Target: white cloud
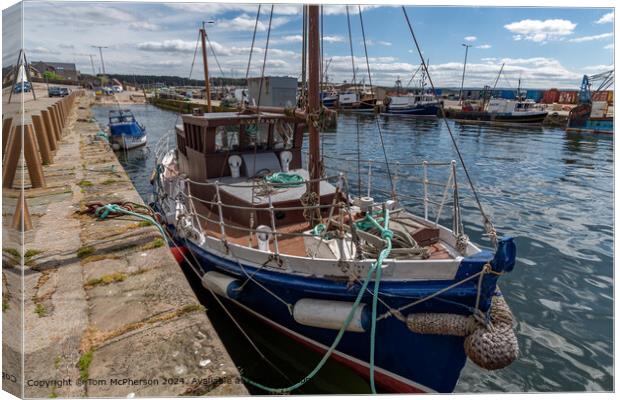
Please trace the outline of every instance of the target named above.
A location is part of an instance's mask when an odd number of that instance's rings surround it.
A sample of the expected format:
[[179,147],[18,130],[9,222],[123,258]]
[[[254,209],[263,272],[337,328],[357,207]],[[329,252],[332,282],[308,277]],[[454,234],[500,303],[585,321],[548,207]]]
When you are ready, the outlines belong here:
[[[194,14],[202,14],[211,17],[223,14],[229,12],[236,12],[251,13],[255,15],[258,9],[258,5],[251,4],[229,3],[219,2],[221,3],[165,3],[165,6],[179,11],[185,11]],[[274,15],[299,15],[302,13],[302,9],[301,5],[289,4],[274,4]],[[268,15],[270,10],[270,5],[264,3],[261,8],[261,15]]]
[[[324,15],[339,15],[346,14],[347,9],[347,5],[323,5],[323,11]],[[370,10],[381,6],[377,5],[361,5],[360,7],[362,11]],[[358,5],[349,5],[349,14],[358,14]]]
[[599,24],[613,23],[614,21],[614,13],[613,11],[604,15],[594,23]]
[[323,37],[323,41],[329,43],[335,43],[344,42],[344,38],[342,36],[334,35],[326,35],[324,36]]
[[174,40],[167,40],[159,42],[155,41],[139,43],[137,46],[138,49],[146,51],[165,52],[193,52],[197,45],[193,42],[176,39]]
[[128,26],[130,29],[137,30],[156,31],[160,29],[161,28],[157,25],[147,21],[137,21],[129,24]]
[[490,49],[492,46],[488,44],[484,44],[476,46],[477,49]]
[[[237,31],[253,31],[256,24],[257,32],[258,31],[263,32],[268,30],[268,22],[259,20],[258,25],[256,22],[256,18],[246,14],[242,14],[230,20],[220,20],[216,21],[218,28],[222,28]],[[289,19],[284,17],[274,17],[271,24],[272,30],[290,21]]]
[[283,39],[283,41],[288,42],[300,42],[300,44],[303,40],[303,37],[300,35],[288,35],[290,36],[285,36]]
[[[381,46],[392,46],[392,44],[391,42],[378,40],[367,39],[366,42],[368,46],[378,45]],[[363,42],[362,43],[363,45]]]
[[566,36],[572,34],[577,24],[568,20],[560,19],[535,20],[529,19],[511,23],[504,26],[507,30],[515,34],[513,40],[528,40],[536,42],[545,42],[551,40],[561,40]]
[[606,33],[597,35],[578,37],[570,39],[569,38],[569,42],[579,43],[584,42],[599,40],[604,39],[609,37],[613,37],[613,33],[611,31],[610,33]]
[[468,42],[472,42],[477,40],[477,37],[475,36],[468,36],[464,37],[464,40]]
[[614,50],[614,44],[612,43],[610,44],[609,44],[605,46],[604,45],[604,49]]

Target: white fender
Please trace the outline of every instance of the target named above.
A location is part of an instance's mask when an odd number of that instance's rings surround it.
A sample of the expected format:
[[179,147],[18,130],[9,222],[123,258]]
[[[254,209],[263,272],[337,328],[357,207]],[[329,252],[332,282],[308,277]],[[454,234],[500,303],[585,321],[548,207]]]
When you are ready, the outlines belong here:
[[[295,321],[303,325],[321,328],[337,330],[341,329],[354,303],[328,300],[310,299],[305,298],[296,302],[293,309],[293,316]],[[352,319],[346,330],[352,332],[366,332],[364,324],[368,324],[364,317],[364,310],[365,304],[360,304],[355,311]]]

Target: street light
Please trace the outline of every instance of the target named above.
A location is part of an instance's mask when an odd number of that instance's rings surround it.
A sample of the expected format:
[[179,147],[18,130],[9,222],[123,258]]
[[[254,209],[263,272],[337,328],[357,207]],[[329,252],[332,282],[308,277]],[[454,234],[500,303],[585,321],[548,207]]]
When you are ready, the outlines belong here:
[[471,45],[465,44],[462,44],[466,49],[465,53],[465,57],[463,69],[461,86],[459,99],[460,99],[459,103],[462,104],[463,98],[463,88],[465,72],[467,60],[468,53],[468,49],[473,46]]

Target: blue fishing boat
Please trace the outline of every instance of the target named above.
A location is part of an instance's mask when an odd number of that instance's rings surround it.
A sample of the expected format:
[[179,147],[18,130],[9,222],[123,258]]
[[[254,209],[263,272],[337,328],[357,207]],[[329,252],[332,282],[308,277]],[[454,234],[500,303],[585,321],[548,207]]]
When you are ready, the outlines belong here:
[[[152,182],[154,199],[152,206],[165,229],[174,250],[196,274],[204,289],[220,299],[234,318],[249,314],[324,355],[320,363],[304,377],[289,377],[300,382],[287,388],[270,388],[244,375],[245,382],[273,393],[289,392],[310,380],[328,358],[341,362],[369,380],[371,389],[402,393],[453,391],[467,358],[486,369],[497,369],[507,366],[519,355],[512,314],[498,286],[499,279],[514,268],[517,251],[512,237],[499,237],[481,205],[482,222],[491,244],[486,250],[468,240],[461,215],[456,161],[398,162],[387,158],[380,169],[367,164],[367,190],[351,190],[346,166],[356,160],[338,159],[342,172],[322,174],[323,161],[331,156],[321,153],[319,126],[314,117],[320,115],[319,74],[320,40],[318,31],[319,6],[307,6],[308,22],[308,104],[306,109],[260,111],[260,106],[240,112],[203,113],[198,108],[192,115],[181,115],[182,123],[175,127],[176,145],[169,149],[162,140],[155,148],[157,164]],[[421,182],[418,212],[405,207],[392,175],[384,176],[393,186],[389,193],[372,184],[397,163],[400,170],[419,168],[425,177]],[[308,164],[303,163],[304,131],[308,130]],[[430,183],[443,186],[441,193],[432,194]],[[439,223],[443,214],[452,221],[450,228]],[[428,176],[441,177],[442,183],[429,181]],[[471,191],[480,205],[473,183],[469,181]]]
[[431,95],[426,95],[420,94],[416,95],[410,94],[411,95],[391,96],[386,96],[383,101],[383,105],[385,106],[385,114],[402,115],[431,118],[437,117],[440,104],[436,97]]
[[131,149],[146,145],[147,140],[147,136],[145,127],[136,121],[135,117],[131,110],[125,109],[123,110],[119,109],[109,111],[109,125],[108,123],[110,142],[114,149]]

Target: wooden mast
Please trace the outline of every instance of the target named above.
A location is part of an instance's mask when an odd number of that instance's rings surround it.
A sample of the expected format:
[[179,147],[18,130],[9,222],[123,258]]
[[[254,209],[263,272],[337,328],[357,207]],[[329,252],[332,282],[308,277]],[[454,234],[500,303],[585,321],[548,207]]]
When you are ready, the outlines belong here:
[[320,48],[319,25],[319,5],[309,5],[308,8],[308,68],[308,101],[307,112],[309,119],[309,167],[310,179],[314,180],[310,185],[310,191],[316,193],[320,204],[320,182],[317,180],[321,177],[320,168],[320,138],[318,129],[315,123],[319,122],[314,118],[319,115],[320,109],[319,87],[320,71]]
[[212,112],[212,107],[210,95],[210,87],[208,67],[206,45],[206,34],[205,23],[203,20],[202,24],[202,28],[200,30],[202,49],[202,54],[204,71],[205,79],[205,87],[206,91],[205,95],[207,99],[207,109],[209,113]]

